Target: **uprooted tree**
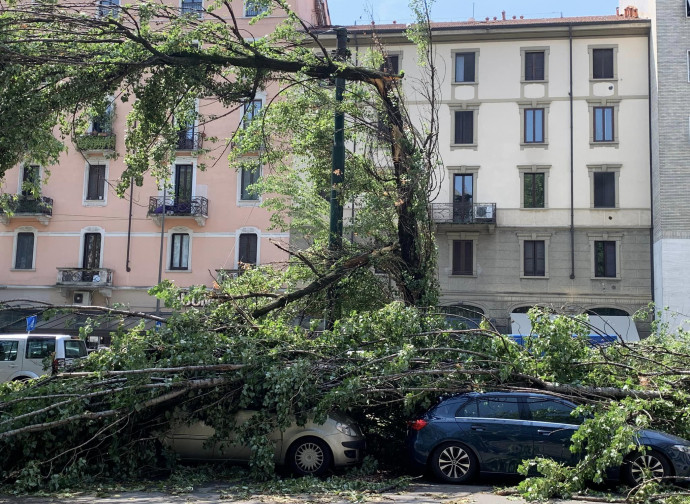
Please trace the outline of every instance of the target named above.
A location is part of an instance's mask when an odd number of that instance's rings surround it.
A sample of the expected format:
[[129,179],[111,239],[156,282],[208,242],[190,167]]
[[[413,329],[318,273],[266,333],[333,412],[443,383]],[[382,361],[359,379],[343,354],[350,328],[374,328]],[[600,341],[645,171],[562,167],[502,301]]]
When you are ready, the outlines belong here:
[[[634,446],[634,425],[648,425],[690,437],[689,337],[686,333],[670,336],[662,332],[642,343],[590,347],[584,321],[535,314],[534,330],[539,336],[523,347],[490,329],[449,329],[443,316],[410,306],[434,303],[434,248],[428,212],[436,156],[435,79],[426,2],[414,2],[420,21],[410,33],[428,67],[429,115],[423,128],[413,128],[396,79],[377,70],[383,58],[374,54],[365,68],[334,60],[319,38],[290,14],[289,23],[264,39],[247,39],[238,28],[231,3],[214,4],[204,22],[155,3],[119,7],[118,16],[95,17],[94,5],[71,2],[7,3],[0,9],[0,174],[27,157],[48,166],[63,147],[55,127],[66,137],[82,132],[87,118],[106,113],[108,95],[134,102],[128,121],[126,171],[121,174],[120,190],[150,174],[164,179],[181,124],[192,118],[193,102],[198,96],[216,99],[229,108],[242,106],[262,87],[278,81],[291,90],[289,100],[273,102],[249,128],[236,132],[230,162],[241,167],[243,151],[258,151],[277,174],[258,183],[259,189],[278,196],[268,199],[278,226],[288,224],[312,246],[305,250],[288,250],[295,261],[286,271],[250,270],[236,279],[220,279],[214,292],[192,288],[185,296],[209,303],[202,308],[185,308],[177,291],[167,283],[153,290],[174,312],[160,330],[147,330],[144,323],[132,330],[115,332],[111,350],[92,354],[75,370],[28,383],[3,383],[0,404],[0,460],[4,480],[25,489],[74,485],[97,476],[123,477],[150,473],[149,466],[161,464],[158,440],[174,414],[213,425],[220,440],[232,429],[229,413],[241,408],[261,409],[259,420],[240,432],[240,440],[253,440],[256,472],[266,474],[272,464],[268,442],[261,434],[291,418],[322,417],[331,408],[347,409],[368,428],[370,445],[378,456],[377,446],[401,446],[405,418],[428,405],[440,394],[480,389],[540,390],[573,398],[598,412],[579,432],[588,456],[574,469],[540,460],[543,479],[529,479],[525,489],[535,498],[578,491],[586,480],[598,480],[606,467],[618,464]],[[342,194],[358,208],[342,252],[335,255],[323,245],[327,237],[322,194],[329,184],[330,118],[338,107],[349,115],[347,134],[352,142],[370,142],[370,148],[348,155],[350,179]],[[322,314],[326,289],[337,284],[345,313],[329,331],[314,331],[309,320]],[[350,91],[341,105],[318,83],[339,76],[349,80]],[[383,270],[397,286],[391,292],[372,271]],[[387,303],[398,295],[405,303]]]

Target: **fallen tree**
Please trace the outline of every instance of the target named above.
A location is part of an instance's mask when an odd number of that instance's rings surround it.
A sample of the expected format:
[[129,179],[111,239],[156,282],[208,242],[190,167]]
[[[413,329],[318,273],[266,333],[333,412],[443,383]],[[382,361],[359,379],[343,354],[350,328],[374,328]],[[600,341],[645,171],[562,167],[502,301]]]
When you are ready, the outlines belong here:
[[[293,325],[297,303],[268,317],[229,326],[227,320],[244,320],[237,315],[238,303],[254,303],[248,299],[222,301],[217,298],[204,307],[177,311],[160,330],[135,330],[114,335],[111,350],[93,353],[80,368],[27,383],[4,383],[0,405],[0,456],[5,482],[22,483],[28,488],[68,484],[78,471],[82,478],[139,476],[162,464],[157,439],[165,429],[173,411],[190,419],[202,420],[215,427],[220,438],[229,433],[228,413],[247,408],[263,410],[262,421],[242,434],[241,439],[266,444],[261,434],[276,425],[287,426],[293,418],[322,417],[331,409],[346,410],[367,428],[370,450],[385,463],[400,460],[406,419],[432,404],[439,395],[477,390],[532,390],[556,394],[584,405],[598,415],[581,429],[582,445],[598,456],[589,458],[589,466],[574,469],[538,463],[547,480],[529,480],[533,495],[569,494],[582,488],[572,484],[573,469],[593,480],[601,478],[607,465],[619,462],[632,447],[635,426],[650,426],[690,438],[690,377],[686,368],[690,358],[689,336],[660,334],[638,344],[619,342],[604,346],[592,346],[588,340],[589,328],[584,320],[534,315],[533,325],[538,335],[523,346],[490,329],[449,329],[444,317],[395,303],[368,313],[355,313],[336,322],[332,331],[317,331]],[[230,298],[239,283],[253,281],[242,277],[222,287]],[[630,426],[616,436],[603,435],[606,425]],[[254,467],[265,471],[272,463],[255,459]],[[181,299],[174,290],[166,290],[169,299]]]

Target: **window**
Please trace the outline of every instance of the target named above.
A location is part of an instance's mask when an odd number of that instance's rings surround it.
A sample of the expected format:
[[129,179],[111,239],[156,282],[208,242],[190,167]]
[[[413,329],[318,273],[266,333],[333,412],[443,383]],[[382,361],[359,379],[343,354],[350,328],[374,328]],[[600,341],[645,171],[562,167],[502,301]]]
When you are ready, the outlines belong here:
[[25,357],[33,359],[43,359],[52,355],[55,351],[55,338],[27,338]]
[[267,10],[267,6],[261,6],[259,1],[255,0],[245,0],[245,17],[252,17],[257,16],[263,13]]
[[594,117],[594,142],[614,142],[614,125],[613,121],[614,113],[614,107],[608,106],[604,107],[593,107]]
[[520,419],[520,413],[517,399],[511,398],[496,398],[477,400],[478,410],[478,417],[483,418]]
[[203,0],[182,0],[181,7],[181,14],[192,14],[201,17],[203,9]]
[[101,233],[95,232],[88,232],[84,234],[83,249],[82,268],[87,269],[95,269],[100,268],[101,250],[101,246],[102,238]]
[[549,422],[567,424],[580,424],[582,419],[571,416],[573,409],[572,407],[563,403],[551,400],[540,400],[535,402],[530,401],[528,402],[532,420],[542,422]]
[[462,111],[455,111],[455,121],[454,144],[474,144],[474,111],[470,110],[464,110]]
[[17,359],[18,347],[18,341],[13,341],[5,340],[0,342],[0,361],[14,361]]
[[34,270],[35,234],[31,232],[19,232],[16,236],[16,248],[14,269],[23,270]]
[[260,166],[253,168],[242,167],[240,175],[241,179],[240,198],[243,201],[259,201],[259,196],[258,192],[250,187],[254,184],[258,182],[261,170]]
[[523,208],[545,208],[545,173],[524,173],[523,178]]
[[524,109],[524,143],[544,143],[544,109],[540,108],[535,108],[533,109]]
[[186,233],[173,233],[171,236],[172,243],[171,250],[170,270],[189,270],[189,256],[190,236]]
[[478,412],[477,401],[471,400],[466,403],[458,409],[455,415],[457,417],[478,417]]
[[475,76],[476,52],[465,52],[463,53],[455,53],[455,83],[475,83]]
[[596,48],[592,50],[592,79],[614,79],[614,48]]
[[98,13],[100,17],[109,17],[107,16],[117,17],[118,15],[119,0],[99,0],[99,8]]
[[470,276],[474,274],[474,263],[473,259],[474,245],[474,240],[453,240],[452,275],[459,275]]
[[524,276],[545,276],[545,241],[541,240],[525,240],[523,245],[524,263],[524,268],[523,272]]
[[686,16],[690,17],[690,0],[686,0]]
[[616,241],[594,241],[594,259],[595,277],[615,278],[617,277],[616,264]]
[[244,104],[243,128],[246,129],[254,118],[258,115],[262,107],[262,100],[258,99]]
[[384,63],[381,68],[382,71],[385,71],[393,75],[398,75],[400,68],[399,63],[400,57],[396,54],[390,54],[384,57]]
[[93,201],[103,201],[105,192],[105,173],[106,169],[105,165],[96,165],[88,164],[88,176],[86,200]]
[[593,172],[594,196],[594,208],[616,208],[615,187],[615,178],[616,174],[613,172]]
[[239,240],[239,245],[238,262],[246,265],[247,264],[253,265],[257,264],[257,249],[258,239],[257,234],[251,233],[245,233],[240,235]]
[[545,80],[545,51],[526,51],[524,56],[525,66],[525,72],[524,81],[541,81]]
[[21,195],[25,197],[30,197],[34,195],[36,189],[40,187],[40,169],[38,165],[26,165],[23,167],[21,191]]

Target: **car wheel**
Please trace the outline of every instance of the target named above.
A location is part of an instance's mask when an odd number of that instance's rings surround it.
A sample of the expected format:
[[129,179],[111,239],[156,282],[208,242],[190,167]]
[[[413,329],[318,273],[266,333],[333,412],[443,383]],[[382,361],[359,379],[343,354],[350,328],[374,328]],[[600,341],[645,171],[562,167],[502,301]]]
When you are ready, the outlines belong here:
[[638,485],[648,478],[659,478],[671,476],[671,467],[665,456],[656,450],[648,450],[643,453],[637,452],[629,456],[626,460],[624,467],[624,473],[626,481],[633,486]]
[[332,463],[332,456],[329,446],[323,441],[314,437],[306,437],[295,441],[290,447],[287,454],[287,463],[293,473],[300,476],[307,475],[312,475],[319,476],[324,474],[330,467]]
[[475,456],[469,448],[461,443],[452,442],[441,445],[433,452],[431,460],[431,468],[434,475],[439,479],[445,482],[458,484],[469,481],[474,477],[478,470],[478,462]]

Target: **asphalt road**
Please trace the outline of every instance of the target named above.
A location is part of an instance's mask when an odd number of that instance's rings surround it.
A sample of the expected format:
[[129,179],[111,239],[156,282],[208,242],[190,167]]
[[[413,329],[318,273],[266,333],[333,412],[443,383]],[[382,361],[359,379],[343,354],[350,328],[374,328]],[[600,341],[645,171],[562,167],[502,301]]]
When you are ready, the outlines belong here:
[[[238,504],[351,504],[353,500],[331,495],[256,495],[247,500],[239,500],[233,495],[232,488],[221,484],[216,484],[198,488],[189,493],[173,495],[164,493],[139,491],[116,493],[105,496],[98,496],[91,494],[73,494],[61,496],[41,497],[18,497],[0,496],[0,504],[85,504],[89,503],[108,504],[204,504],[220,502]],[[366,502],[373,504],[517,504],[525,503],[521,498],[494,495],[490,486],[458,485],[446,485],[422,482],[411,486],[403,491],[394,491],[386,493],[366,496]],[[560,501],[560,504],[574,504],[573,501]],[[587,502],[580,500],[576,504],[582,504]]]

